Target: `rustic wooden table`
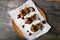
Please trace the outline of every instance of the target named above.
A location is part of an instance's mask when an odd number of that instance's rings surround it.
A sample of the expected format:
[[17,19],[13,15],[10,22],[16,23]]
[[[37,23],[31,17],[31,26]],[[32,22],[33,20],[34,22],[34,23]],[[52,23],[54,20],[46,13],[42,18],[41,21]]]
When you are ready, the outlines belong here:
[[[41,7],[46,14],[48,23],[50,24],[52,28],[51,29],[49,32],[43,35],[37,39],[35,40],[60,40],[60,3],[51,2],[47,2],[43,0],[33,0],[37,6]],[[24,40],[18,36],[17,35],[14,31],[12,27],[10,25],[10,19],[11,21],[9,14],[7,12],[7,7],[3,5],[0,3],[0,40]]]

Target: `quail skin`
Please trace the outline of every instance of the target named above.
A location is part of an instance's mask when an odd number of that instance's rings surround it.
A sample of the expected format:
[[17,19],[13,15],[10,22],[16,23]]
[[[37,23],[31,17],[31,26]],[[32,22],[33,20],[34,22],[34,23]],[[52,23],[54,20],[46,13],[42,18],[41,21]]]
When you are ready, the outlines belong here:
[[37,25],[32,25],[31,27],[31,31],[34,32],[38,31],[41,27],[42,27],[40,23],[35,24]]
[[34,15],[30,15],[32,16],[26,18],[26,24],[31,24],[36,18],[35,13]]

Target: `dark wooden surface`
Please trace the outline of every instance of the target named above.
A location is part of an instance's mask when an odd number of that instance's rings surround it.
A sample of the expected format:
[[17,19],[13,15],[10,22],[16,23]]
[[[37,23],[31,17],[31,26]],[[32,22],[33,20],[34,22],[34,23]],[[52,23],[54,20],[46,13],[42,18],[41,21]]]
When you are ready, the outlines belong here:
[[[45,13],[46,14],[48,23],[50,24],[52,28],[51,29],[49,32],[43,35],[37,39],[35,40],[60,40],[60,3],[51,2],[47,2],[43,0],[33,0],[37,6],[41,7]],[[17,35],[14,31],[12,27],[10,25],[10,19],[11,21],[10,17],[7,12],[7,7],[1,4],[0,5],[0,40],[24,40],[18,36]]]
[[44,1],[53,2],[60,2],[60,0],[46,0]]

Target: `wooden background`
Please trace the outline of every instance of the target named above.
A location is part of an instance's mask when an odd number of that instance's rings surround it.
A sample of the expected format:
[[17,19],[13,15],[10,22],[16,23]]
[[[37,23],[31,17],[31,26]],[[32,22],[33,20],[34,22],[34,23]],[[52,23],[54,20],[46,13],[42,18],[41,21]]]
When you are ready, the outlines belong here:
[[[47,2],[43,0],[33,0],[37,6],[41,7],[45,13],[46,14],[48,23],[50,24],[52,28],[51,29],[49,32],[43,35],[37,39],[35,40],[60,40],[60,3],[55,2],[57,3],[53,2]],[[10,25],[10,21],[11,19],[7,12],[7,7],[0,3],[0,40],[24,40],[18,36],[17,35],[14,31],[12,27]],[[24,1],[20,2],[23,3],[23,2]]]
[[46,0],[44,1],[55,2],[60,2],[60,0]]

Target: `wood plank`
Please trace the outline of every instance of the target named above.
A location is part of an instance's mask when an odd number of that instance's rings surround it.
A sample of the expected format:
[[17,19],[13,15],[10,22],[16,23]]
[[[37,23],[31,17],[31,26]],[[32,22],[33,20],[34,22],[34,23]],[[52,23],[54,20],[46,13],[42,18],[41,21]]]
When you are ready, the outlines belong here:
[[60,2],[60,0],[46,0],[44,1],[53,2]]

